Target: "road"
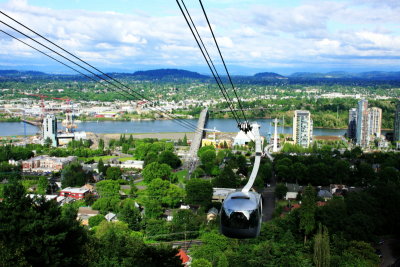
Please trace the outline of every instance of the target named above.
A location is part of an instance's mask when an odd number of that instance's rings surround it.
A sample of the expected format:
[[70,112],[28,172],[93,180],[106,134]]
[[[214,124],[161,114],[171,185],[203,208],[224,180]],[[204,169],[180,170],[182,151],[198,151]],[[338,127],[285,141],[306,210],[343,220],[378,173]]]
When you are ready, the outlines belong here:
[[391,265],[395,263],[396,259],[397,258],[393,255],[397,253],[391,249],[394,247],[395,242],[399,243],[400,241],[400,240],[396,239],[385,239],[385,242],[381,245],[379,247],[380,251],[381,250],[383,258],[381,263],[380,266],[385,267],[391,266]]
[[[263,222],[268,221],[272,219],[272,216],[275,209],[275,194],[274,194],[276,182],[274,173],[273,172],[270,187],[265,188],[263,192],[262,191],[263,201]],[[271,155],[270,150],[272,149],[273,145],[267,145],[264,150],[265,154],[271,161],[271,163],[274,159],[275,158]]]
[[275,190],[275,186],[271,186],[264,189],[263,193],[262,191],[263,201],[263,222],[265,222],[271,220],[272,218],[273,213],[275,209],[275,196],[274,192]]

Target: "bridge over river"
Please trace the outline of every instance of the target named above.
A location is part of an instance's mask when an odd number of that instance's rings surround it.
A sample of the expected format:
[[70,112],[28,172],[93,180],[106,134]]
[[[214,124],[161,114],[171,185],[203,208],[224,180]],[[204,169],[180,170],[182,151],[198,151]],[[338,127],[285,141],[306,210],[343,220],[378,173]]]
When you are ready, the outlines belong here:
[[185,166],[184,167],[189,170],[189,176],[190,176],[197,166],[199,161],[199,159],[197,155],[197,153],[201,145],[202,139],[204,135],[204,129],[206,125],[208,118],[208,108],[205,108],[200,114],[200,116],[197,124],[197,128],[191,143],[189,153],[185,162]]

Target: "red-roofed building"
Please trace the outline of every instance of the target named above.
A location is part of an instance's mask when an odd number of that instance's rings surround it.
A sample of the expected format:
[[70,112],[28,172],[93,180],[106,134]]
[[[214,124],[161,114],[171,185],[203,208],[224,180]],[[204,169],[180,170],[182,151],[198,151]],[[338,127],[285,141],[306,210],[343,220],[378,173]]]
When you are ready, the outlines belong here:
[[179,253],[175,256],[179,256],[181,260],[183,265],[186,266],[191,262],[191,258],[187,255],[185,251],[181,249],[179,249]]
[[89,190],[85,188],[78,188],[68,187],[63,189],[62,189],[59,194],[59,196],[67,197],[71,197],[78,200],[80,199],[84,199],[86,194],[90,193],[89,192]]

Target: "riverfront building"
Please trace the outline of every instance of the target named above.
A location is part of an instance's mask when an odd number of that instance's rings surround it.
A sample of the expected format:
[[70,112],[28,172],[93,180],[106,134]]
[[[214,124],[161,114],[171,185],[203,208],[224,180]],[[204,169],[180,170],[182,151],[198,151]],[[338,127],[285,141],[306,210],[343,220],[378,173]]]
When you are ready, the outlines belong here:
[[353,108],[349,110],[349,117],[348,126],[347,137],[352,140],[354,140],[356,139],[357,125],[357,109],[355,108]]
[[51,140],[51,144],[53,147],[57,147],[58,143],[57,142],[57,118],[54,116],[56,115],[45,115],[47,116],[43,119],[42,130],[42,135],[43,139],[42,141],[44,145],[45,143],[48,138]]
[[369,135],[368,126],[369,122],[368,109],[368,101],[363,99],[358,102],[357,114],[357,118],[356,139],[356,144],[359,146],[364,147],[368,146],[370,140]]
[[309,147],[310,143],[312,142],[313,128],[313,122],[311,118],[311,115],[309,111],[297,110],[296,110],[294,114],[293,123],[293,139],[295,143],[304,147]]
[[381,136],[382,113],[382,109],[375,107],[373,107],[368,109],[368,116],[369,120],[368,127],[368,133],[371,139],[372,140]]
[[356,120],[356,144],[362,147],[367,147],[371,141],[381,137],[382,114],[382,110],[376,107],[368,108],[368,100],[359,100],[357,109],[351,109],[349,112],[349,132],[350,130],[350,121],[354,120],[352,110],[356,110],[357,115]]

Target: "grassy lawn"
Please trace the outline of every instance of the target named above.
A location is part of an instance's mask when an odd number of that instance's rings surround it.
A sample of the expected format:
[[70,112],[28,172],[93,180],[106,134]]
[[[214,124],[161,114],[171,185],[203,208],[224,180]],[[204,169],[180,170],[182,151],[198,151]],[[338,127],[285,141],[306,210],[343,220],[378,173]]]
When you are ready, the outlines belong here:
[[110,159],[115,158],[116,158],[116,156],[112,156],[106,155],[108,156],[99,156],[84,158],[86,157],[79,157],[80,160],[86,161],[93,160],[97,162],[101,159],[103,160],[103,162]]
[[178,182],[181,183],[185,184],[186,180],[186,177],[188,173],[188,170],[181,170],[183,171],[179,171],[174,174],[176,174],[178,178]]
[[[276,203],[276,207],[283,207],[288,205],[289,203],[289,201],[285,200],[280,200]],[[291,205],[299,203],[299,201],[293,200],[291,200],[290,203]]]
[[144,180],[141,181],[137,183],[134,183],[135,186],[147,186],[147,185],[144,181]]
[[122,162],[124,162],[130,160],[137,160],[133,157],[124,157],[117,159]]

